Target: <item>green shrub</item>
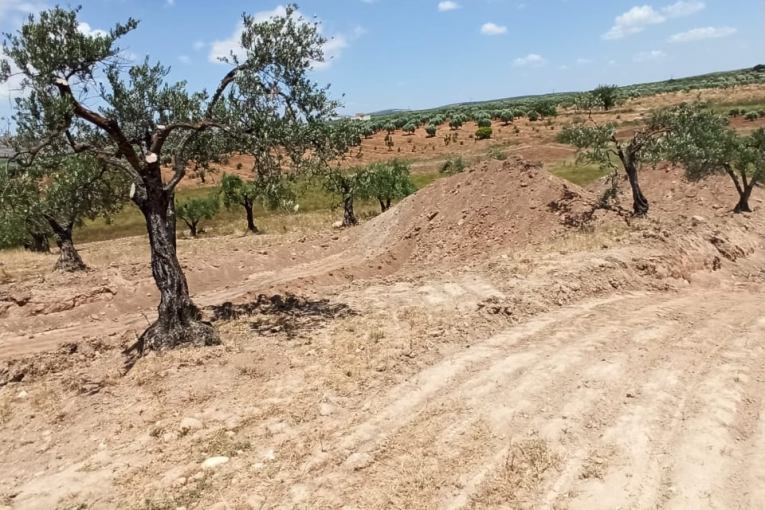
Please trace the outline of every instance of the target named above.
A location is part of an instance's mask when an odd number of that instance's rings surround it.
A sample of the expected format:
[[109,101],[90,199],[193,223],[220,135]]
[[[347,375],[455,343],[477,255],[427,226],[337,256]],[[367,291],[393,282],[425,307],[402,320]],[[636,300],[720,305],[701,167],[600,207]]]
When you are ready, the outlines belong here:
[[475,138],[479,140],[483,140],[491,138],[493,131],[491,127],[479,127],[475,134]]
[[465,168],[465,165],[462,157],[459,157],[455,159],[450,159],[445,162],[440,169],[440,173],[449,175],[463,172]]
[[533,122],[539,120],[539,116],[538,112],[534,111],[530,111],[528,114],[528,119]]
[[413,134],[416,130],[417,125],[413,122],[410,122],[403,126],[403,131],[408,134]]
[[753,121],[757,120],[760,116],[758,112],[754,111],[746,112],[745,119],[749,121]]
[[477,124],[479,128],[491,127],[491,121],[489,118],[485,118],[481,117],[483,118],[478,119]]
[[429,124],[425,129],[427,136],[432,138],[436,136],[437,132],[437,125],[433,124]]

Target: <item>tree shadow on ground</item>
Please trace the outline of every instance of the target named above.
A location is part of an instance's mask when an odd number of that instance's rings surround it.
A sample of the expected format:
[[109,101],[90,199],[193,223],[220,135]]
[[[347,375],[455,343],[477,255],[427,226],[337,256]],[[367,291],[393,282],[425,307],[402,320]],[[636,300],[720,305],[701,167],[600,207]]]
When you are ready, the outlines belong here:
[[254,301],[238,304],[227,302],[206,308],[210,313],[212,322],[228,321],[246,318],[252,319],[249,323],[251,329],[261,335],[270,335],[285,334],[289,337],[293,337],[302,332],[314,329],[330,320],[359,315],[351,307],[343,303],[332,303],[326,299],[315,300],[288,293],[284,295],[276,295],[268,296],[260,293]]

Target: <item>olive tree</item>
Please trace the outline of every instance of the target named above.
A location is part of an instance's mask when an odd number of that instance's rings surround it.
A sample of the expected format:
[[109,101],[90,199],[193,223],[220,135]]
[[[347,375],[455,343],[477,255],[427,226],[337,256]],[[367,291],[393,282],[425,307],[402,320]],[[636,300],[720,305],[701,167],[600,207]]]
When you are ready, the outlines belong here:
[[372,163],[367,169],[365,173],[365,181],[366,190],[365,194],[378,200],[381,208],[381,213],[387,211],[391,206],[393,200],[403,198],[415,192],[416,189],[410,177],[409,165],[402,161],[396,160],[385,162]]
[[732,181],[739,196],[734,212],[752,212],[749,202],[754,188],[765,181],[765,129],[761,128],[748,135],[739,135],[729,126],[727,119],[700,105],[682,105],[660,113],[655,120],[667,129],[667,135],[662,141],[661,149],[665,158],[674,163],[681,164],[685,167],[687,177],[692,180],[700,180],[712,174],[721,173],[727,174]]
[[339,169],[333,168],[324,174],[323,185],[325,190],[340,197],[343,209],[343,214],[342,227],[348,227],[353,226],[358,224],[358,220],[355,214],[354,207],[354,202],[356,198],[361,199],[369,197],[366,174],[364,169],[358,168],[347,171],[343,171]]
[[211,220],[219,212],[219,201],[217,193],[209,196],[205,197],[197,197],[191,198],[181,203],[177,206],[176,213],[177,217],[184,221],[189,229],[189,232],[192,237],[196,238],[201,231],[199,227],[202,220]]
[[41,158],[33,166],[16,168],[15,172],[5,173],[6,184],[0,192],[0,203],[6,205],[1,209],[14,209],[24,217],[25,224],[32,225],[42,223],[47,224],[59,248],[59,257],[55,266],[57,270],[71,272],[87,269],[72,241],[74,227],[82,224],[85,219],[94,219],[98,217],[108,217],[121,209],[127,197],[129,181],[123,174],[111,172],[106,164],[91,156],[83,154],[48,161]]
[[[5,34],[0,79],[7,80],[12,75],[11,62],[22,76],[23,97],[16,100],[14,119],[17,131],[14,160],[21,165],[31,165],[36,158],[71,153],[90,154],[115,171],[123,172],[131,181],[131,199],[144,215],[151,251],[152,273],[160,293],[158,316],[128,353],[170,348],[185,345],[212,345],[221,341],[212,325],[203,321],[200,311],[193,302],[176,252],[176,224],[175,191],[196,156],[194,149],[199,136],[206,133],[229,138],[228,149],[252,153],[259,165],[274,170],[289,164],[300,166],[302,159],[319,157],[323,121],[334,117],[338,104],[329,99],[327,88],[317,86],[308,76],[313,63],[322,61],[325,41],[317,24],[301,18],[295,5],[289,5],[283,14],[263,21],[243,14],[239,47],[221,62],[226,68],[213,90],[190,92],[186,82],[169,82],[167,68],[147,61],[125,68],[118,45],[119,39],[140,25],[134,18],[94,36],[79,31],[78,10],[55,8],[30,17],[15,34]],[[169,176],[163,179],[162,162],[168,162]],[[278,142],[281,150],[272,150]]]
[[254,219],[254,206],[259,204],[268,209],[274,209],[292,202],[293,194],[287,179],[280,176],[271,177],[265,176],[258,176],[247,181],[236,175],[224,174],[221,183],[221,192],[224,206],[228,209],[236,207],[244,207],[248,230],[254,234],[259,232]]
[[615,125],[609,124],[600,125],[593,123],[589,125],[580,124],[563,128],[557,138],[560,142],[572,145],[577,148],[579,158],[599,165],[605,169],[616,170],[615,160],[620,163],[630,183],[633,201],[633,215],[638,216],[645,216],[649,210],[649,202],[643,194],[639,184],[639,171],[644,161],[654,161],[657,143],[665,131],[662,127],[657,126],[652,121],[649,125],[637,131],[627,140],[617,138]]
[[616,106],[621,101],[621,97],[618,85],[600,85],[589,93],[597,104],[607,111]]

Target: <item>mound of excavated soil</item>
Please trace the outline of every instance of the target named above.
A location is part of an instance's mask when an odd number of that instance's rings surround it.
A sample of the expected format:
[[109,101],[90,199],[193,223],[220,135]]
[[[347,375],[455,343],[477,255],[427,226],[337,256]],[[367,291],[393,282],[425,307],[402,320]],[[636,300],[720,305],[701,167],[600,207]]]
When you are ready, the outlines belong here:
[[[398,261],[435,263],[450,260],[463,261],[495,251],[510,248],[516,249],[529,244],[549,240],[562,230],[567,217],[578,210],[584,210],[591,201],[589,194],[576,186],[550,174],[540,165],[518,158],[501,161],[492,160],[477,164],[464,172],[436,182],[400,203],[397,207],[365,224],[359,242],[367,249],[390,249],[399,254]],[[565,201],[565,207],[561,207],[561,201]]]

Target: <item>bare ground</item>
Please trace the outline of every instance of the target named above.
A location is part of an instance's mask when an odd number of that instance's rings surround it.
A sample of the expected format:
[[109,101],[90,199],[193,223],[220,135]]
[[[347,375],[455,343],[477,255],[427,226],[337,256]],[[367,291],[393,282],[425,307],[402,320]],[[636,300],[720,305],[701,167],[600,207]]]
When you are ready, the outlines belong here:
[[[86,278],[62,282],[67,295],[83,295],[104,284],[113,289],[58,311],[25,312],[25,306],[55,303],[26,260],[7,265],[30,272],[1,287],[8,298],[31,297],[23,306],[9,300],[0,345],[0,504],[20,509],[79,508],[173,509],[178,508],[554,508],[558,509],[671,508],[760,508],[765,498],[765,353],[763,216],[731,216],[724,208],[731,198],[723,180],[690,187],[669,170],[645,175],[646,189],[655,200],[653,218],[626,225],[619,218],[601,218],[587,232],[560,231],[560,207],[543,207],[559,183],[528,167],[496,166],[461,177],[492,184],[471,189],[464,182],[456,202],[485,194],[479,208],[456,215],[444,184],[353,231],[300,238],[215,239],[186,260],[198,301],[220,328],[224,345],[149,356],[124,375],[119,351],[143,325],[153,306],[140,265],[97,266]],[[233,250],[226,264],[218,259],[223,244]],[[228,459],[213,468],[203,462],[218,456]],[[580,206],[590,192],[572,189]],[[495,172],[519,172],[506,181]],[[503,208],[501,198],[519,201]]]

